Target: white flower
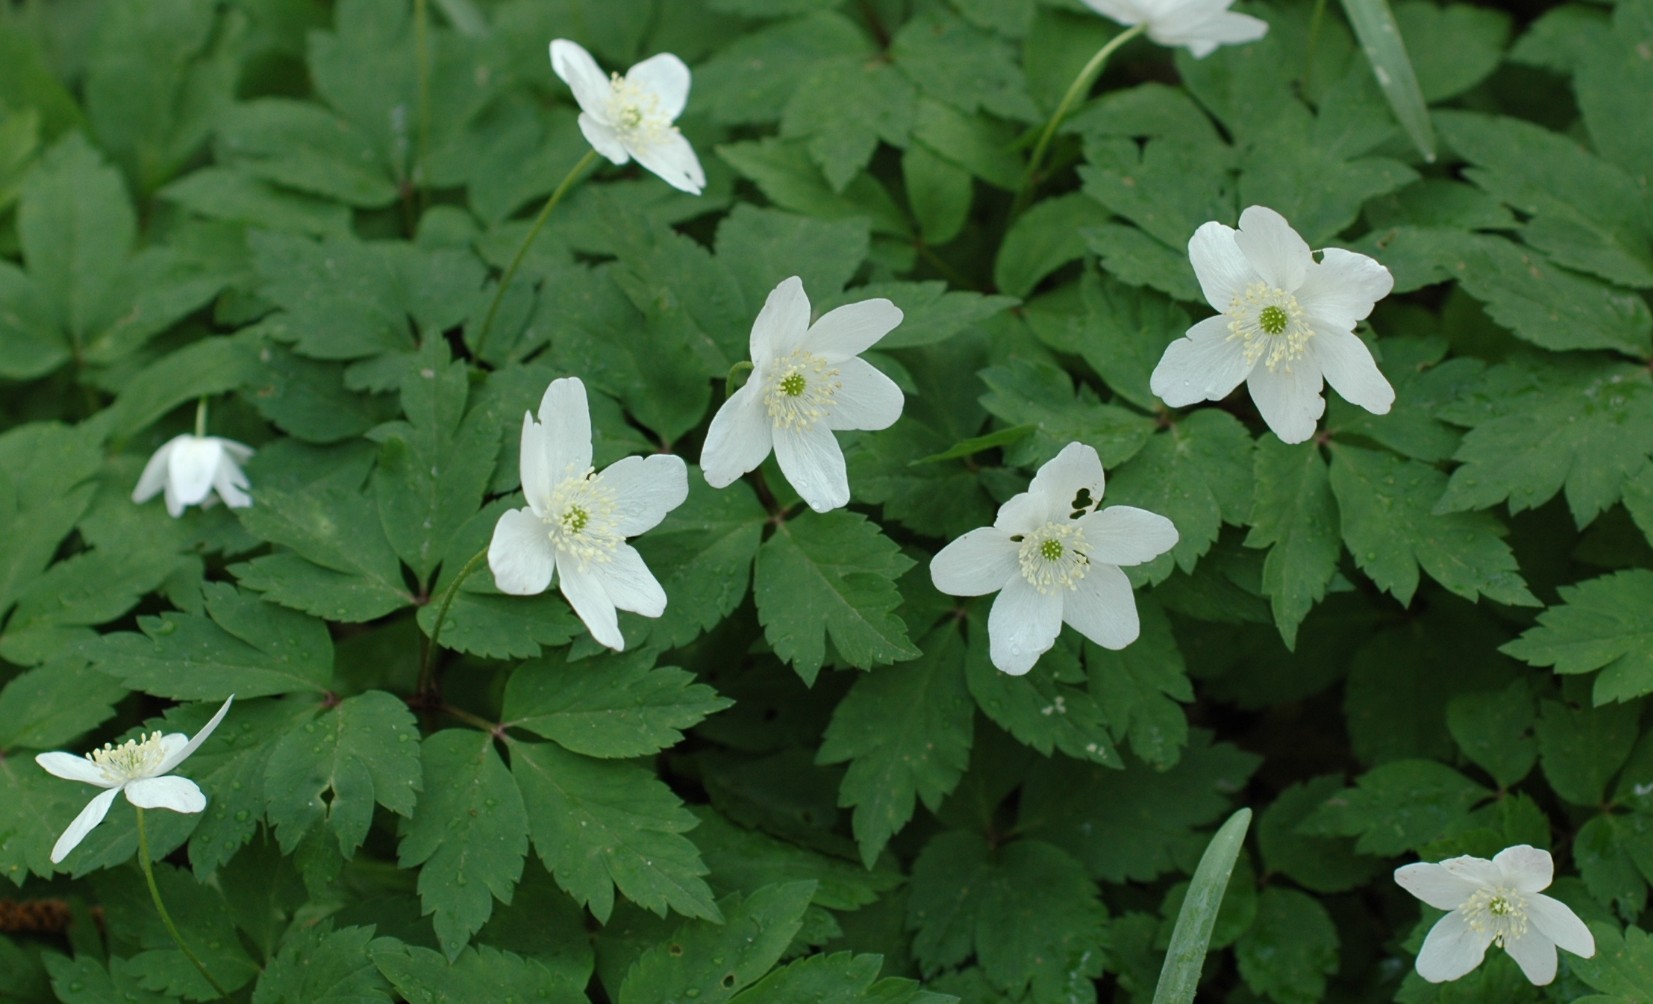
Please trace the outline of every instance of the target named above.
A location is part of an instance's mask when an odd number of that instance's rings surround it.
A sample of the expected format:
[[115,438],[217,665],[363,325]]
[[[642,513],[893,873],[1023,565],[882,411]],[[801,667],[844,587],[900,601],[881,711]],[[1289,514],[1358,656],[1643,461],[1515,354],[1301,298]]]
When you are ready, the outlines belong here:
[[1426,937],[1416,961],[1417,973],[1432,984],[1460,978],[1480,964],[1489,945],[1502,946],[1534,985],[1550,984],[1557,972],[1556,946],[1588,959],[1596,953],[1593,936],[1576,914],[1562,902],[1540,893],[1553,879],[1553,863],[1550,852],[1520,844],[1499,852],[1492,860],[1463,855],[1437,863],[1414,863],[1397,868],[1394,881],[1429,905],[1449,912],[1434,925]]
[[252,506],[252,500],[247,491],[249,485],[240,465],[251,457],[254,451],[244,444],[214,436],[201,437],[186,433],[174,437],[157,450],[147,463],[132,494],[133,502],[142,503],[164,490],[167,512],[174,517],[179,517],[187,506],[199,504],[211,505],[214,490],[228,507],[237,508]]
[[751,330],[749,343],[753,369],[748,382],[729,398],[712,418],[700,460],[707,482],[720,489],[759,465],[773,450],[783,474],[802,499],[819,513],[846,505],[850,496],[843,454],[833,434],[833,430],[879,430],[892,425],[903,409],[903,394],[893,381],[858,356],[900,324],[904,314],[887,299],[870,299],[838,307],[810,324],[810,304],[797,276],[782,281],[769,295]]
[[943,548],[931,561],[932,582],[942,593],[974,597],[998,590],[988,621],[991,660],[999,670],[1014,675],[1024,675],[1054,643],[1064,621],[1104,648],[1122,649],[1138,637],[1140,627],[1131,585],[1119,566],[1147,562],[1174,546],[1179,535],[1168,518],[1126,505],[1099,509],[1105,481],[1100,460],[1094,448],[1075,441],[1039,469],[1027,491],[1013,497],[1000,508],[993,526],[970,531]]
[[205,796],[193,781],[170,774],[206,740],[225,716],[233,700],[232,694],[207,724],[191,739],[180,733],[163,734],[158,731],[116,746],[109,744],[82,757],[64,752],[44,752],[34,758],[44,770],[60,778],[92,784],[107,789],[95,796],[73,820],[54,845],[49,860],[58,864],[104,819],[117,793],[124,791],[129,802],[141,808],[164,808],[183,813],[200,813],[206,806]]
[[550,42],[550,58],[555,73],[569,85],[582,111],[577,121],[585,137],[598,152],[619,166],[634,157],[642,166],[683,192],[699,195],[706,179],[693,148],[673,124],[684,108],[690,87],[690,71],[677,56],[667,53],[657,54],[635,65],[624,75],[605,76],[586,49],[564,38]]
[[679,457],[665,454],[624,458],[597,474],[592,466],[591,426],[585,386],[578,378],[559,378],[550,384],[539,407],[539,422],[525,412],[520,454],[521,482],[528,506],[500,516],[487,553],[498,589],[517,596],[542,593],[560,571],[560,590],[593,635],[601,644],[620,651],[625,645],[618,626],[617,608],[659,618],[666,606],[667,596],[636,550],[624,541],[653,527],[687,498],[687,467]]
[[1299,443],[1311,437],[1324,410],[1323,378],[1347,400],[1375,414],[1387,414],[1395,394],[1353,329],[1394,286],[1390,272],[1368,256],[1340,249],[1325,249],[1318,263],[1305,242],[1276,211],[1255,205],[1242,212],[1239,231],[1213,221],[1199,227],[1189,244],[1189,255],[1206,300],[1222,314],[1195,323],[1184,337],[1170,343],[1150,379],[1151,390],[1171,407],[1183,407],[1202,400],[1222,400],[1244,380],[1264,420],[1284,443]]
[[1195,58],[1203,58],[1220,45],[1248,42],[1261,38],[1268,31],[1268,24],[1260,19],[1227,10],[1234,0],[1082,0],[1085,4],[1098,13],[1127,26],[1145,24],[1148,37],[1163,46],[1186,46]]

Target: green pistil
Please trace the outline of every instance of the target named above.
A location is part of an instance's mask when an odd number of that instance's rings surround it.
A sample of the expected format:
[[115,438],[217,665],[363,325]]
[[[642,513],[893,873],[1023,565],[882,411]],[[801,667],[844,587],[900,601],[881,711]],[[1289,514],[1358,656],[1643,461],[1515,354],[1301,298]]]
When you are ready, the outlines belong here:
[[1039,551],[1041,556],[1046,560],[1053,561],[1060,559],[1064,553],[1064,549],[1061,543],[1054,539],[1047,539],[1040,544]]
[[578,506],[573,506],[563,514],[562,523],[566,530],[573,533],[579,533],[586,527],[589,521],[589,515],[585,509]]
[[1278,306],[1271,305],[1263,308],[1259,313],[1258,322],[1260,328],[1269,335],[1278,335],[1284,332],[1290,320],[1286,312]]
[[800,374],[795,372],[788,375],[781,380],[779,386],[783,393],[790,397],[797,397],[804,393],[808,381]]

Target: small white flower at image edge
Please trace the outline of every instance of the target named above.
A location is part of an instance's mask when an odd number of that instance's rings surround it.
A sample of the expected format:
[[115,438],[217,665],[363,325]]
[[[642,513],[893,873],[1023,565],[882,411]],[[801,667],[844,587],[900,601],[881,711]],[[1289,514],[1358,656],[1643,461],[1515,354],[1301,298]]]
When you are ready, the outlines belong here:
[[498,589],[510,595],[534,595],[544,592],[556,577],[561,592],[598,642],[612,649],[623,650],[625,643],[618,626],[617,609],[659,618],[668,602],[662,587],[627,540],[652,528],[687,498],[687,468],[681,458],[668,454],[624,457],[598,474],[593,467],[589,403],[583,381],[571,377],[554,380],[544,393],[537,416],[525,412],[520,451],[520,475],[527,506],[500,515],[486,555]]
[[1269,29],[1266,21],[1228,9],[1235,0],[1081,0],[1093,11],[1126,26],[1144,25],[1149,38],[1162,46],[1185,46],[1195,58],[1204,58],[1221,45],[1245,43],[1261,39]]
[[997,592],[988,619],[990,658],[997,670],[1023,676],[1054,643],[1064,622],[1103,648],[1118,650],[1137,640],[1140,624],[1130,583],[1120,567],[1151,561],[1175,545],[1179,535],[1169,518],[1130,506],[1100,507],[1105,485],[1102,464],[1094,448],[1075,441],[1038,469],[1027,491],[1011,498],[1000,508],[993,525],[972,530],[948,544],[931,560],[930,573],[936,589],[953,596],[976,596]]
[[117,794],[124,792],[128,801],[141,808],[163,808],[182,813],[199,813],[206,807],[205,797],[194,781],[170,774],[201,746],[226,715],[234,698],[232,694],[193,738],[177,733],[163,734],[157,731],[118,745],[108,744],[83,756],[57,751],[36,754],[36,763],[55,777],[91,784],[106,789],[94,797],[72,821],[54,845],[49,858],[54,865],[61,862],[107,814]]
[[158,449],[148,461],[132,494],[132,501],[141,504],[163,491],[168,514],[180,518],[185,508],[192,505],[211,506],[215,496],[231,508],[245,508],[253,504],[247,479],[241,467],[254,453],[253,449],[241,443],[215,436],[197,436],[186,433],[174,437]]
[[1353,329],[1394,286],[1390,272],[1368,256],[1336,248],[1323,249],[1320,261],[1281,215],[1265,206],[1249,206],[1241,215],[1238,230],[1215,221],[1201,225],[1189,242],[1189,257],[1206,300],[1220,314],[1198,322],[1168,346],[1150,378],[1150,390],[1172,408],[1223,399],[1244,381],[1263,419],[1283,443],[1302,443],[1312,436],[1324,411],[1323,383],[1330,383],[1346,400],[1375,414],[1386,414],[1394,401],[1394,391]]
[[746,383],[726,400],[713,417],[702,451],[701,466],[708,484],[721,489],[755,468],[773,451],[784,476],[801,498],[817,513],[845,506],[851,498],[843,453],[833,433],[846,430],[877,431],[891,426],[901,415],[905,398],[895,382],[859,356],[901,323],[903,312],[887,299],[875,298],[838,306],[810,324],[810,304],[799,276],[783,280],[768,296],[750,331],[749,348],[753,369]]
[[685,107],[690,87],[690,70],[676,55],[659,53],[631,67],[626,73],[605,76],[587,49],[568,39],[553,39],[548,49],[555,74],[569,85],[581,110],[577,123],[595,151],[620,166],[633,159],[676,189],[698,196],[706,185],[703,169],[691,145],[674,124]]
[[1400,886],[1428,905],[1448,912],[1430,929],[1416,959],[1416,971],[1429,983],[1457,980],[1477,967],[1491,945],[1503,947],[1533,985],[1545,985],[1554,980],[1558,968],[1557,947],[1588,959],[1596,953],[1593,935],[1568,905],[1541,893],[1553,880],[1553,860],[1549,852],[1527,845],[1516,845],[1499,852],[1490,860],[1466,855],[1434,863],[1417,862],[1397,868],[1393,877]]

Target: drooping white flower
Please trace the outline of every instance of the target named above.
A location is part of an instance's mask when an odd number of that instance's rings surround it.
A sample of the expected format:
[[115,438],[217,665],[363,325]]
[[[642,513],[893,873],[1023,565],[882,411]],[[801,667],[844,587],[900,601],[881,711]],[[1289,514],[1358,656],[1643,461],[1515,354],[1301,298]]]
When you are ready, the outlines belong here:
[[877,298],[839,306],[810,324],[810,305],[799,277],[784,279],[769,295],[751,330],[749,343],[753,370],[747,383],[728,399],[713,417],[700,460],[707,482],[720,489],[760,464],[773,450],[783,474],[802,499],[819,513],[846,505],[850,496],[844,457],[833,434],[834,430],[878,430],[890,426],[900,415],[905,399],[896,383],[858,356],[901,323],[903,312],[887,299]]
[[164,490],[166,508],[171,517],[180,517],[187,505],[211,505],[213,492],[231,509],[252,506],[252,500],[248,493],[249,484],[240,466],[254,454],[252,448],[238,442],[214,436],[198,436],[186,433],[174,437],[157,450],[148,461],[132,494],[133,502],[142,503]]
[[158,731],[116,746],[109,743],[81,758],[66,752],[37,753],[35,761],[53,776],[95,785],[105,789],[93,798],[74,819],[53,846],[49,860],[58,864],[104,819],[118,793],[124,791],[129,802],[141,808],[163,808],[182,813],[200,813],[206,806],[205,796],[192,780],[171,775],[210,735],[226,715],[233,700],[233,694],[192,739],[180,733],[163,734]]
[[1206,300],[1221,314],[1198,322],[1168,347],[1149,380],[1152,391],[1171,407],[1182,407],[1204,400],[1222,400],[1244,380],[1263,419],[1285,444],[1310,439],[1324,410],[1323,381],[1331,384],[1345,399],[1375,414],[1387,414],[1395,394],[1353,328],[1394,285],[1389,270],[1367,256],[1341,249],[1326,249],[1318,262],[1304,241],[1276,211],[1253,205],[1242,213],[1238,231],[1215,221],[1201,225],[1188,244],[1190,259]]
[[564,38],[550,42],[550,58],[555,74],[569,85],[581,110],[578,123],[587,140],[602,155],[619,166],[632,158],[675,188],[690,194],[701,194],[706,178],[693,148],[673,124],[685,106],[690,86],[690,71],[677,56],[667,53],[657,54],[631,67],[624,76],[616,73],[606,77],[586,49]]
[[1488,947],[1495,944],[1506,950],[1534,985],[1550,984],[1557,972],[1557,946],[1587,959],[1595,954],[1594,938],[1570,907],[1540,892],[1551,884],[1554,864],[1550,853],[1525,844],[1505,848],[1491,860],[1465,855],[1436,863],[1414,863],[1397,868],[1394,881],[1428,905],[1450,911],[1431,928],[1416,959],[1417,973],[1433,984],[1457,979],[1479,966]]
[[947,545],[931,560],[930,571],[936,589],[954,596],[977,596],[997,591],[988,622],[991,661],[999,670],[1014,675],[1024,675],[1054,643],[1064,622],[1104,648],[1119,650],[1138,638],[1140,627],[1131,585],[1119,566],[1148,562],[1176,544],[1179,534],[1168,518],[1125,505],[1100,509],[1105,474],[1095,449],[1075,441],[1039,469],[1027,491],[1013,497],[1000,508],[993,526],[972,530]]
[[1093,11],[1127,26],[1144,24],[1149,38],[1163,46],[1186,46],[1195,58],[1203,58],[1220,45],[1250,42],[1263,37],[1268,29],[1268,23],[1254,17],[1228,10],[1234,0],[1083,0]]
[[521,482],[528,506],[500,515],[487,553],[498,589],[515,596],[543,593],[557,574],[561,592],[599,643],[619,651],[625,647],[617,620],[617,608],[659,618],[668,602],[665,593],[636,550],[624,541],[653,527],[687,498],[686,464],[670,454],[626,457],[597,474],[592,466],[591,428],[586,388],[578,378],[560,378],[550,384],[538,409],[539,421],[525,412],[520,452]]

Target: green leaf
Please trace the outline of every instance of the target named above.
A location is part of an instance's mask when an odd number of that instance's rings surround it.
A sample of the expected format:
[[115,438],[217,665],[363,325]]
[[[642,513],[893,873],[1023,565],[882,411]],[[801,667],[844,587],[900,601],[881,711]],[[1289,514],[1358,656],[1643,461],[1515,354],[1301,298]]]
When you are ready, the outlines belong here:
[[919,283],[876,283],[823,298],[818,307],[823,312],[841,304],[879,297],[890,299],[903,313],[903,319],[897,327],[876,344],[880,350],[927,345],[945,340],[1013,306],[1015,301],[1008,297],[983,295],[978,293],[948,291],[946,284],[939,280]]
[[1601,670],[1594,684],[1593,699],[1598,705],[1614,701],[1628,701],[1653,691],[1653,628],[1645,614],[1653,607],[1653,571],[1630,569],[1559,589],[1563,603],[1539,614],[1537,624],[1499,650],[1535,666],[1551,666],[1559,674],[1577,674]]
[[747,598],[753,566],[767,514],[744,480],[720,490],[712,489],[698,472],[690,470],[688,498],[657,527],[631,542],[657,577],[669,600],[663,616],[638,625],[652,643],[681,647],[725,620]]
[[980,401],[988,412],[1009,425],[1036,425],[1037,433],[1020,441],[1005,451],[1007,464],[1030,467],[1053,457],[1070,442],[1079,441],[1095,447],[1106,469],[1123,463],[1143,448],[1155,430],[1155,421],[1126,408],[1100,403],[1089,387],[1081,387],[1075,395],[1071,376],[1054,366],[1021,358],[981,371],[980,377],[990,390]]
[[915,563],[875,526],[857,513],[838,511],[809,515],[782,523],[757,552],[754,589],[758,615],[767,639],[779,657],[790,663],[807,685],[812,683],[826,659],[826,639],[830,638],[836,655],[851,666],[863,668],[914,658],[920,653],[909,640],[905,624],[895,612],[901,598],[894,581]]
[[881,140],[897,147],[906,147],[913,124],[916,89],[888,62],[865,52],[816,61],[799,81],[782,114],[780,135],[786,140],[801,140],[834,192],[843,193],[847,184],[866,168]]
[[986,619],[988,604],[979,602],[973,606],[968,629],[969,645],[964,667],[968,689],[981,711],[1022,743],[1048,757],[1056,749],[1070,757],[1115,767],[1121,763],[1108,723],[1093,693],[1071,685],[1081,678],[1072,648],[1058,640],[1057,646],[1039,657],[1038,671],[1016,677],[1002,672],[991,664]]
[[438,952],[384,937],[373,940],[367,951],[373,963],[409,1004],[461,1004],[483,997],[497,1002],[538,1001],[547,1004],[586,1004],[583,982],[576,984],[540,960],[522,956],[485,945],[468,947],[451,962]]
[[1026,89],[1026,78],[1015,60],[1015,49],[1002,39],[981,30],[945,10],[933,10],[913,18],[895,32],[888,51],[895,64],[917,87],[933,98],[966,113],[974,113],[979,108],[997,116],[1024,122],[1036,122],[1040,116]]
[[452,961],[492,913],[495,898],[508,904],[521,874],[528,847],[529,817],[517,785],[496,752],[492,734],[448,728],[426,738],[422,744],[423,794],[411,821],[402,828],[398,862],[402,868],[420,866],[418,890],[425,914],[434,914],[434,927],[443,952]]
[[1111,651],[1090,643],[1084,646],[1090,692],[1117,742],[1128,742],[1132,754],[1158,769],[1173,767],[1188,741],[1188,721],[1178,702],[1192,702],[1194,695],[1182,654],[1173,636],[1172,625],[1156,602],[1138,601],[1141,632],[1137,640],[1122,650]]
[[969,173],[931,152],[926,146],[914,145],[903,153],[901,163],[903,182],[922,238],[932,247],[945,244],[959,234],[968,219],[973,193],[973,181]]
[[645,951],[620,985],[618,1004],[650,1004],[666,1000],[695,1000],[699,1004],[721,1004],[765,975],[780,958],[800,928],[815,889],[815,882],[795,882],[765,886],[744,897],[735,893],[719,901],[711,915],[727,918],[724,924],[702,919],[681,924],[666,940]]
[[1471,807],[1485,799],[1491,793],[1444,764],[1428,760],[1396,760],[1376,767],[1357,778],[1355,787],[1330,796],[1298,826],[1300,834],[1357,836],[1356,850],[1363,853],[1390,856],[1414,850],[1440,837],[1448,828],[1459,823]]
[[[0,616],[4,615],[52,559],[59,546],[86,511],[96,487],[88,482],[102,465],[101,451],[95,439],[83,429],[74,429],[53,423],[36,423],[14,427],[0,434],[0,469],[18,473],[0,480]],[[39,463],[40,458],[50,457],[52,463]]]
[[251,174],[287,188],[353,206],[372,208],[388,205],[398,197],[398,188],[379,162],[371,140],[346,121],[313,104],[279,98],[263,98],[239,104],[225,114],[217,132],[216,154],[219,161],[239,166]]
[[833,295],[846,286],[868,256],[871,236],[866,222],[857,220],[823,220],[738,202],[716,229],[716,257],[725,264],[745,294],[745,311],[754,317],[773,288],[792,274],[801,276],[806,291],[817,300]]
[[10,380],[27,380],[44,376],[70,360],[72,354],[69,340],[61,327],[55,310],[40,287],[24,272],[8,262],[0,262],[0,376]]
[[1343,788],[1342,777],[1333,775],[1323,775],[1288,787],[1260,815],[1257,830],[1257,843],[1265,870],[1283,874],[1312,892],[1333,893],[1354,889],[1370,877],[1374,870],[1372,859],[1355,853],[1352,840],[1307,835],[1299,831],[1299,824],[1311,811]]
[[1485,513],[1451,513],[1432,516],[1430,509],[1446,487],[1447,477],[1430,465],[1375,451],[1333,444],[1329,483],[1338,502],[1342,534],[1357,565],[1404,605],[1409,605],[1417,588],[1419,565],[1452,593],[1473,601],[1483,595],[1503,603],[1524,606],[1541,605],[1526,587],[1511,549],[1501,538],[1507,531],[1495,517]]
[[683,740],[682,731],[734,703],[677,666],[655,666],[653,657],[645,652],[607,654],[570,663],[561,652],[525,663],[513,671],[504,693],[504,725],[518,727],[552,740],[572,752],[599,758],[620,758],[652,755]]
[[1425,160],[1432,161],[1436,158],[1434,136],[1425,102],[1398,26],[1386,0],[1342,0],[1343,7],[1384,94],[1396,116]]
[[1595,956],[1587,959],[1569,955],[1568,966],[1571,972],[1587,985],[1604,995],[1578,999],[1589,1004],[1635,1004],[1638,997],[1645,996],[1646,988],[1653,984],[1653,936],[1635,926],[1625,927],[1621,936],[1617,923],[1597,922],[1590,927],[1597,949]]
[[701,822],[694,833],[717,888],[731,890],[752,890],[778,882],[811,880],[817,883],[813,905],[837,911],[852,911],[881,902],[880,898],[905,882],[904,876],[887,863],[870,869],[851,859],[810,850],[783,839],[737,825],[707,806],[692,810]]
[[1612,704],[1599,707],[1574,707],[1559,701],[1540,701],[1536,730],[1543,773],[1558,797],[1578,806],[1596,806],[1603,803],[1611,781],[1628,759],[1638,738],[1640,707],[1632,704]]
[[128,305],[109,305],[107,291],[116,286],[136,238],[136,217],[120,177],[79,134],[71,134],[48,150],[24,182],[17,213],[17,235],[29,276],[49,301],[61,325],[76,337],[88,338],[113,309],[117,312]]
[[383,691],[371,691],[350,697],[278,740],[270,753],[265,780],[267,811],[283,850],[289,854],[318,823],[324,823],[333,834],[344,857],[352,859],[368,832],[376,803],[405,818],[412,814],[421,782],[418,734],[413,717],[402,701]]
[[242,699],[295,692],[324,693],[332,683],[333,647],[324,622],[275,606],[225,583],[207,583],[203,588],[206,615],[178,612],[139,618],[141,633],[117,632],[81,643],[76,650],[98,668],[139,691],[179,700],[222,700],[233,694]]
[[53,658],[77,642],[94,637],[88,626],[106,623],[126,613],[178,567],[178,556],[161,551],[96,548],[80,553],[54,565],[38,576],[22,595],[0,638],[0,656],[17,665],[35,665]]
[[1327,977],[1337,971],[1339,952],[1338,932],[1330,915],[1318,901],[1297,890],[1275,886],[1261,890],[1256,920],[1235,945],[1235,954],[1242,978],[1251,990],[1281,1004],[1313,1004],[1324,999]]
[[840,786],[839,805],[854,808],[853,828],[863,863],[870,869],[889,840],[912,818],[916,798],[934,812],[957,784],[969,762],[974,709],[958,667],[964,655],[962,636],[947,623],[930,632],[918,646],[924,654],[914,661],[877,670],[858,679],[834,711],[815,760],[821,764],[850,763]]
[[1597,900],[1611,905],[1623,915],[1637,916],[1645,909],[1648,897],[1648,881],[1638,868],[1630,849],[1645,847],[1646,826],[1635,823],[1646,818],[1641,816],[1621,817],[1604,813],[1592,817],[1578,830],[1573,842],[1572,851],[1580,876]]
[[777,969],[732,999],[732,1004],[764,1004],[768,1002],[788,1000],[807,1000],[815,1004],[855,1004],[880,998],[868,996],[884,962],[880,955],[853,955],[849,952],[812,955]]
[[1574,68],[1573,85],[1583,122],[1596,149],[1609,160],[1639,179],[1645,192],[1650,165],[1653,161],[1653,138],[1647,134],[1648,108],[1634,99],[1653,84],[1653,67],[1649,66],[1646,46],[1653,37],[1653,7],[1645,0],[1634,0],[1615,5],[1611,29],[1568,32],[1569,41],[1576,39],[1584,58],[1578,59]]
[[1530,684],[1522,677],[1495,693],[1482,692],[1462,694],[1451,699],[1447,706],[1446,722],[1454,741],[1465,756],[1485,770],[1504,787],[1512,787],[1528,774],[1537,761],[1538,745],[1533,733],[1536,713]]
[[192,172],[167,185],[157,193],[160,198],[177,204],[202,217],[228,223],[308,235],[342,237],[350,232],[351,214],[347,206],[282,189],[240,168],[208,166]]
[[545,743],[512,743],[512,772],[527,812],[524,828],[531,832],[536,852],[561,887],[606,923],[613,908],[615,888],[636,904],[663,916],[668,908],[687,916],[720,920],[719,912],[702,877],[707,871],[694,844],[682,835],[698,821],[651,771],[632,763],[592,759]]
[[[693,85],[697,98],[714,122],[735,125],[777,122],[800,81],[818,63],[835,58],[868,53],[870,44],[865,32],[855,21],[836,11],[820,10],[799,17],[781,21],[728,40],[703,64],[695,67]],[[749,0],[715,0],[760,9],[749,11],[759,16],[785,8],[782,4]],[[831,6],[809,0],[811,6]]]
[[1430,102],[1439,102],[1470,90],[1497,70],[1509,45],[1511,17],[1498,9],[1469,6],[1438,7],[1418,0],[1409,0],[1395,5],[1393,13],[1411,59],[1423,97]]
[[129,691],[106,675],[90,668],[84,661],[70,659],[50,662],[12,677],[0,690],[0,749],[10,750],[15,748],[46,749],[63,746],[106,721],[114,714],[114,707]]
[[1088,249],[1081,228],[1102,225],[1110,215],[1092,199],[1080,193],[1069,193],[1037,202],[1011,224],[997,253],[994,266],[994,283],[1001,291],[1016,297],[1026,298],[1043,279],[1063,266],[1082,257]]
[[52,989],[58,1000],[73,1004],[102,1004],[117,1000],[129,1004],[172,1004],[177,998],[167,994],[152,992],[142,987],[139,974],[128,959],[115,956],[109,958],[107,968],[93,957],[82,955],[72,959],[59,953],[44,954],[44,961],[52,979]]
[[1251,436],[1238,421],[1225,412],[1207,408],[1192,412],[1151,438],[1141,453],[1115,471],[1106,486],[1106,502],[1135,506],[1168,517],[1177,529],[1178,541],[1171,551],[1140,567],[1150,583],[1163,580],[1176,568],[1189,573],[1217,540],[1223,523],[1242,525],[1250,512],[1253,473]]
[[1255,454],[1255,492],[1251,517],[1252,528],[1244,543],[1249,547],[1270,547],[1263,568],[1262,588],[1270,601],[1279,630],[1288,647],[1294,647],[1298,627],[1315,603],[1321,599],[1336,570],[1341,548],[1337,533],[1337,513],[1326,464],[1318,448],[1312,444],[1288,446],[1269,434],[1260,441]]
[[201,339],[160,357],[126,380],[114,405],[93,419],[120,436],[149,426],[185,402],[234,390],[257,379],[261,366],[256,342],[249,338],[237,336]]
[[717,155],[737,172],[751,181],[778,207],[824,220],[859,218],[867,220],[874,233],[910,238],[912,227],[888,192],[869,175],[863,174],[850,181],[841,193],[834,191],[808,156],[803,144],[772,139],[721,145],[716,148]]
[[290,928],[277,955],[269,962],[253,996],[253,1004],[369,1004],[393,1001],[388,986],[367,955],[374,933],[373,927],[346,927],[334,930],[332,921],[325,919],[314,925],[296,924]]
[[1251,809],[1241,808],[1220,827],[1203,853],[1177,916],[1154,997],[1154,1004],[1190,1004],[1195,996],[1211,936],[1233,869],[1251,820]]

